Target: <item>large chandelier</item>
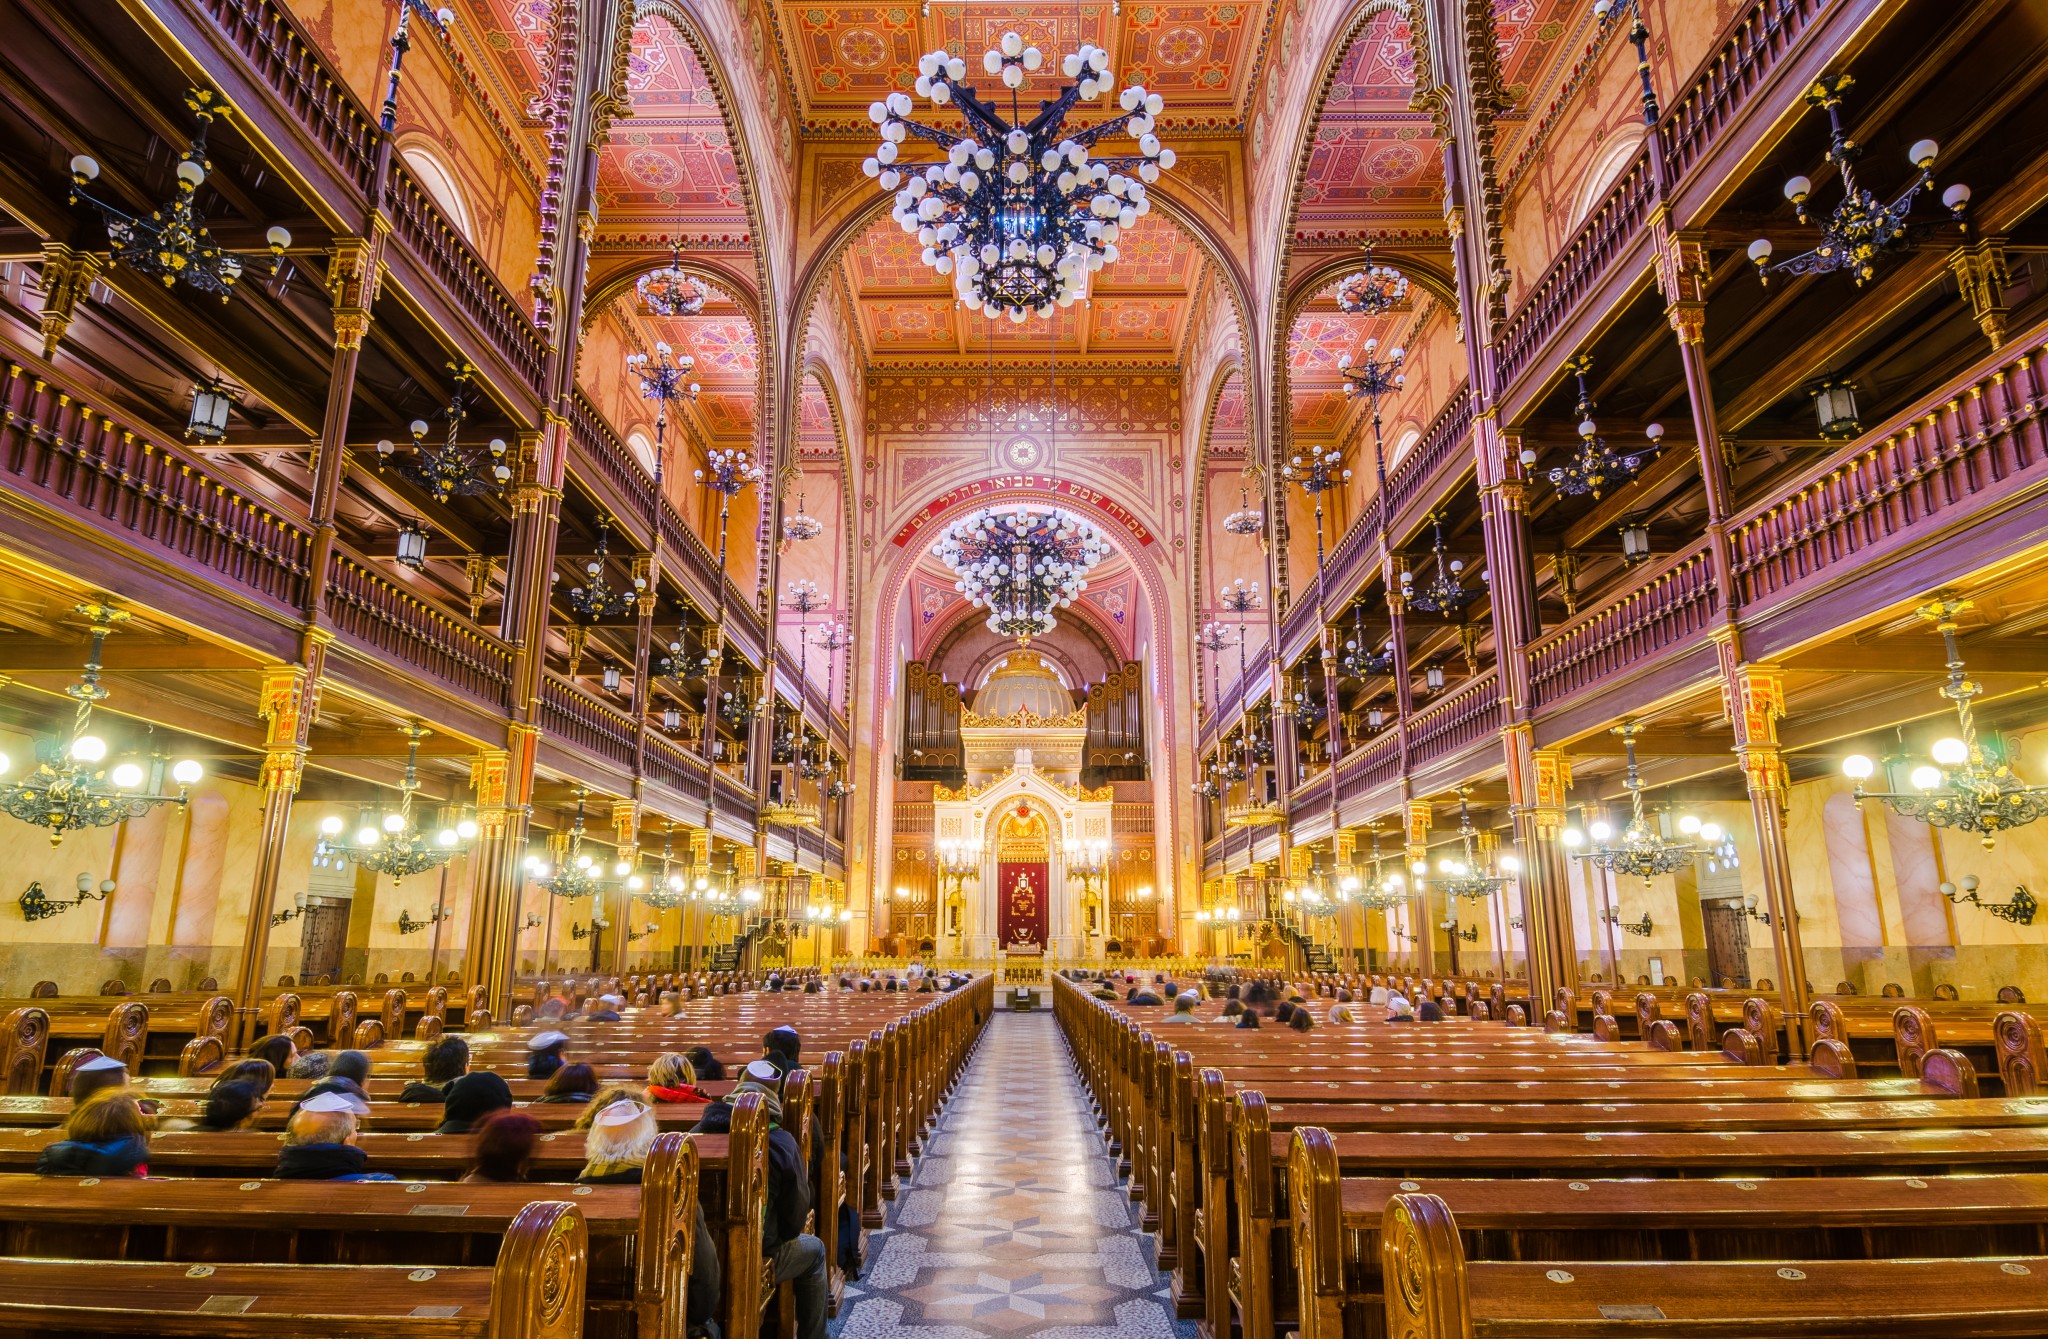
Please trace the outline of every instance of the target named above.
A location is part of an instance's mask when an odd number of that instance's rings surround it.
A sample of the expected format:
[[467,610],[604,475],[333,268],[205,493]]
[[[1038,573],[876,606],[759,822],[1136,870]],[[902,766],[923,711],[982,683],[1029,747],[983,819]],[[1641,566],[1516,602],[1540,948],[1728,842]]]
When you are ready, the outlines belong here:
[[701,389],[700,384],[688,379],[695,366],[695,356],[676,352],[664,341],[657,341],[654,355],[638,352],[628,355],[625,360],[628,376],[637,377],[642,398],[656,402],[654,479],[658,490],[662,480],[665,458],[665,431],[668,418],[668,407],[671,403],[697,399]]
[[[912,97],[899,90],[868,108],[883,140],[862,169],[897,197],[892,217],[923,245],[922,260],[938,273],[951,276],[963,305],[1021,322],[1030,311],[1044,317],[1086,295],[1088,275],[1117,258],[1117,237],[1151,209],[1146,189],[1176,158],[1153,131],[1165,100],[1136,84],[1121,91],[1122,114],[1068,134],[1066,116],[1080,102],[1090,102],[1114,87],[1107,50],[1085,43],[1061,63],[1070,84],[1026,121],[1016,91],[1044,62],[1044,54],[1012,31],[984,55],[983,68],[1011,91],[1008,118],[965,83],[966,62],[941,49],[920,58],[914,91],[937,106],[956,105],[966,128],[959,133],[911,121]],[[1105,137],[1121,130],[1137,139],[1139,154],[1091,159],[1088,151]],[[944,150],[943,162],[908,162],[901,158],[901,144],[913,135]]]
[[782,534],[785,541],[791,543],[806,543],[819,537],[823,531],[822,521],[806,512],[805,505],[806,499],[804,494],[800,493],[796,512],[782,518]]
[[[460,442],[460,431],[468,412],[469,384],[477,369],[467,361],[447,363],[453,380],[451,399],[443,414],[447,424],[445,440],[435,445],[426,441],[429,425],[425,420],[413,420],[408,427],[414,444],[410,459],[395,462],[398,471],[445,504],[451,497],[501,493],[513,475],[505,460],[508,445],[503,438],[492,438],[483,449]],[[396,445],[389,438],[376,442],[379,473],[394,459]]]
[[1353,601],[1353,624],[1352,635],[1346,639],[1339,663],[1348,675],[1357,680],[1389,675],[1395,670],[1392,638],[1386,640],[1381,650],[1376,652],[1369,647],[1362,616],[1363,600]]
[[1881,800],[1897,813],[1939,828],[1954,828],[1980,834],[1985,849],[1993,849],[1997,833],[2030,824],[2048,813],[2048,787],[2028,786],[2003,759],[1987,749],[1975,730],[1970,703],[1984,692],[1983,684],[1968,678],[1957,642],[1957,616],[1970,606],[1967,601],[1942,597],[1916,610],[1921,618],[1934,622],[1944,641],[1948,679],[1938,692],[1955,704],[1960,734],[1936,740],[1930,749],[1933,763],[1913,767],[1909,779],[1917,794],[1866,792],[1862,783],[1872,775],[1875,766],[1867,756],[1852,755],[1844,760],[1843,770],[1857,782],[1852,793],[1858,808],[1866,797]]
[[682,269],[679,244],[671,242],[671,262],[666,266],[649,271],[636,281],[636,289],[644,309],[653,315],[672,318],[698,315],[706,303],[705,289]]
[[1462,847],[1462,857],[1449,857],[1439,860],[1439,872],[1443,876],[1438,882],[1448,895],[1460,898],[1483,899],[1502,889],[1519,869],[1519,861],[1513,855],[1502,855],[1494,862],[1482,862],[1477,846],[1477,833],[1470,817],[1466,789],[1459,792],[1460,821],[1458,831]]
[[[0,784],[0,808],[18,820],[49,829],[52,847],[60,845],[65,835],[77,829],[108,826],[141,816],[162,803],[187,803],[189,788],[204,775],[198,761],[182,759],[169,767],[170,779],[179,788],[175,795],[163,794],[164,759],[126,760],[104,768],[108,742],[88,730],[94,705],[110,696],[100,680],[105,638],[115,625],[128,619],[128,613],[97,602],[75,607],[92,624],[91,649],[79,681],[64,690],[77,704],[69,739],[37,741],[37,767],[20,781]],[[8,770],[9,760],[0,754],[0,774]]]
[[[1573,828],[1561,835],[1572,857],[1617,874],[1636,876],[1648,881],[1655,876],[1673,873],[1692,865],[1702,852],[1691,842],[1669,840],[1653,830],[1646,818],[1634,741],[1643,728],[1639,722],[1623,722],[1612,730],[1623,739],[1626,759],[1626,786],[1630,794],[1633,817],[1616,842],[1611,827],[1603,822],[1592,823],[1584,834]],[[1712,844],[1720,835],[1719,825],[1698,823],[1689,816],[1680,819],[1680,830],[1697,833]],[[1595,844],[1581,851],[1589,836]]]
[[466,852],[478,829],[474,822],[467,819],[429,835],[417,826],[411,812],[414,793],[420,788],[416,763],[421,741],[431,732],[416,723],[407,725],[408,754],[401,782],[399,808],[376,822],[364,821],[351,843],[338,840],[346,825],[340,816],[328,816],[321,824],[322,839],[316,847],[316,859],[348,862],[382,875],[400,878],[441,867],[456,855]]
[[601,516],[598,521],[596,554],[583,566],[588,579],[585,585],[572,587],[566,598],[578,619],[591,624],[622,615],[634,607],[646,588],[646,578],[634,577],[631,589],[612,587],[607,574],[609,523]]
[[100,175],[99,163],[85,154],[70,159],[72,186],[68,202],[89,204],[102,215],[113,259],[162,282],[167,289],[181,280],[226,302],[248,264],[266,264],[274,276],[291,241],[290,231],[278,225],[267,229],[268,257],[248,259],[223,250],[213,239],[194,197],[210,171],[206,141],[212,120],[226,112],[214,91],[193,88],[186,93],[185,104],[199,124],[175,170],[177,194],[144,219],[86,192],[86,186]]
[[[1566,362],[1564,370],[1575,375],[1577,386],[1576,413],[1581,444],[1576,454],[1562,466],[1549,469],[1548,479],[1562,494],[1601,497],[1603,493],[1635,476],[1646,463],[1656,458],[1665,432],[1661,424],[1651,423],[1644,431],[1650,442],[1648,450],[1631,453],[1619,453],[1605,442],[1593,417],[1595,407],[1585,381],[1591,366],[1591,354],[1581,354]],[[1534,465],[1538,457],[1534,450],[1526,448],[1519,455],[1524,466]]]
[[1366,249],[1366,268],[1348,275],[1337,283],[1334,292],[1335,304],[1346,314],[1372,316],[1384,315],[1406,300],[1409,292],[1409,280],[1397,270],[1387,266],[1372,263],[1370,245]]
[[659,873],[650,878],[636,873],[627,878],[627,888],[633,896],[657,911],[668,911],[682,906],[685,901],[689,885],[683,875],[673,870],[673,825],[665,831]]
[[1249,488],[1254,476],[1255,467],[1248,467],[1240,478],[1240,508],[1224,518],[1222,525],[1225,532],[1241,538],[1254,538],[1264,530],[1264,518],[1262,510],[1251,505],[1249,498]]
[[1479,591],[1464,586],[1461,575],[1465,565],[1462,560],[1448,557],[1439,514],[1432,514],[1434,572],[1427,582],[1417,583],[1413,571],[1403,570],[1400,576],[1401,596],[1412,609],[1452,616],[1476,599]]
[[1369,910],[1387,910],[1404,904],[1408,900],[1403,877],[1398,871],[1388,872],[1385,868],[1385,858],[1381,847],[1379,828],[1370,829],[1373,843],[1368,877],[1362,881],[1354,875],[1340,880],[1338,898],[1340,902],[1355,902]]
[[[538,887],[559,898],[574,899],[592,896],[614,884],[602,877],[602,867],[595,856],[583,851],[586,790],[578,789],[577,806],[564,857],[559,867],[554,867],[541,855],[529,855],[523,865]],[[614,866],[614,873],[623,878],[631,874],[631,864],[621,860]]]
[[956,590],[964,594],[972,607],[989,609],[986,627],[1002,636],[1015,637],[1021,644],[1051,631],[1056,624],[1053,611],[1069,606],[1086,586],[1086,575],[1108,551],[1108,544],[1088,522],[1056,510],[1041,512],[1028,509],[1005,513],[986,511],[955,523],[930,550],[956,574]]
[[[1845,136],[1837,107],[1854,80],[1845,73],[1819,77],[1805,95],[1806,104],[1826,110],[1831,131],[1825,160],[1839,169],[1844,198],[1822,225],[1820,242],[1810,250],[1776,264],[1770,264],[1774,246],[1767,238],[1754,240],[1747,254],[1757,267],[1760,280],[1767,284],[1772,273],[1794,276],[1847,270],[1859,287],[1874,275],[1877,257],[1910,250],[1933,231],[1934,223],[1907,221],[1919,193],[1932,188],[1932,165],[1940,150],[1933,139],[1918,139],[1907,152],[1919,175],[1890,205],[1882,204],[1872,192],[1856,184],[1853,165],[1862,155],[1862,146]],[[1795,176],[1786,183],[1783,194],[1793,203],[1801,224],[1814,226],[1807,209],[1812,183],[1806,176]],[[1954,183],[1943,192],[1941,200],[1959,227],[1966,227],[1964,217],[1972,192],[1966,184]]]

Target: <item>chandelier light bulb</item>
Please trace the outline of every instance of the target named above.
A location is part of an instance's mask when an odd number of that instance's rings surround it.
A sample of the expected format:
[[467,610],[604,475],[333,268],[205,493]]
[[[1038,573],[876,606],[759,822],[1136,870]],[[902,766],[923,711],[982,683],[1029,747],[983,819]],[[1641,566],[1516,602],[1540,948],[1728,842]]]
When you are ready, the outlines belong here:
[[355,845],[362,847],[374,847],[382,841],[382,833],[373,826],[365,825],[356,832]]
[[1923,765],[1913,769],[1909,778],[1910,782],[1917,790],[1932,790],[1940,786],[1942,778],[1940,770],[1932,766]]
[[406,825],[406,820],[402,815],[394,813],[385,815],[381,821],[381,825],[384,831],[394,835],[403,831]]
[[1566,847],[1576,848],[1584,844],[1586,837],[1584,833],[1576,829],[1567,829],[1561,835],[1561,841]]
[[1702,822],[1698,817],[1691,815],[1684,815],[1678,821],[1678,828],[1680,832],[1688,835],[1699,834],[1702,830]]
[[1707,822],[1700,825],[1698,835],[1705,841],[1711,844],[1720,841],[1725,834],[1721,826],[1717,823]]
[[319,830],[324,836],[331,837],[338,836],[344,828],[344,821],[340,816],[330,815],[320,821]]
[[464,841],[474,840],[478,833],[478,826],[473,820],[465,819],[456,825],[456,831],[459,838]]
[[92,735],[81,735],[70,744],[69,755],[73,760],[86,763],[97,763],[105,758],[107,751],[107,744],[103,739]]
[[575,861],[576,869],[587,871],[593,868],[595,864],[594,858],[588,854],[578,855]]
[[1957,767],[1967,761],[1969,756],[1969,747],[1961,738],[1945,737],[1935,741],[1930,750],[1934,762],[1943,767]]
[[141,787],[145,778],[144,769],[133,763],[122,763],[112,770],[110,779],[117,788],[124,790],[133,790]]
[[460,839],[453,828],[445,828],[437,832],[435,840],[438,846],[445,848],[452,848],[456,846]]
[[1871,759],[1864,755],[1851,754],[1842,761],[1842,770],[1849,777],[1859,781],[1867,779],[1874,773],[1874,765]]

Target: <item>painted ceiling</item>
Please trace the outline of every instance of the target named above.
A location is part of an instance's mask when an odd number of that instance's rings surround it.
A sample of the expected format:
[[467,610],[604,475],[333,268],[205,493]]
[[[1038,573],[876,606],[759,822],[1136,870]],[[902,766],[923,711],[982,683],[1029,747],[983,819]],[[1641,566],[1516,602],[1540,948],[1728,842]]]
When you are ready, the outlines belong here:
[[1025,358],[1054,354],[1061,358],[1134,358],[1170,362],[1178,353],[1204,261],[1193,242],[1168,219],[1156,212],[1145,217],[1119,241],[1120,258],[1097,274],[1090,300],[1060,311],[1050,322],[1032,319],[1019,324],[989,318],[956,305],[949,280],[923,264],[918,244],[887,216],[880,217],[850,245],[842,262],[843,277],[853,300],[868,361],[899,360]]
[[1415,71],[1409,24],[1402,15],[1388,10],[1372,19],[1343,58],[1318,123],[1302,192],[1298,230],[1343,232],[1440,223],[1442,215],[1442,154],[1427,114],[1410,109]]
[[674,349],[697,359],[692,378],[702,387],[698,400],[684,411],[697,431],[711,438],[748,437],[753,433],[759,364],[758,344],[752,322],[729,295],[700,280],[708,298],[701,314],[690,317],[662,317],[649,314],[630,293],[619,298],[613,308],[630,327],[637,347],[651,350],[657,342],[666,342]]

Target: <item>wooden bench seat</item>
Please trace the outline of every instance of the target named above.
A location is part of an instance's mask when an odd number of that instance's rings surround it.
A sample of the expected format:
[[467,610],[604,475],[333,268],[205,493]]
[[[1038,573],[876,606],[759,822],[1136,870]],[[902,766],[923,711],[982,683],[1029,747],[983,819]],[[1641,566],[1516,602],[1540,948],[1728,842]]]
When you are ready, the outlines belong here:
[[509,1226],[495,1267],[415,1269],[402,1265],[199,1265],[0,1258],[0,1327],[10,1334],[95,1333],[325,1339],[379,1339],[396,1334],[431,1339],[575,1339],[582,1334],[588,1243],[584,1219],[574,1203],[543,1200],[527,1205]]
[[1709,1334],[1735,1339],[1862,1339],[1869,1336],[2038,1336],[2048,1329],[2048,1257],[1715,1263],[1501,1262],[1467,1261],[1453,1213],[1435,1195],[1401,1194],[1388,1203],[1382,1230],[1382,1274],[1404,1281],[1386,1292],[1386,1332],[1407,1339],[1526,1339],[1624,1335],[1639,1339],[1677,1339]]

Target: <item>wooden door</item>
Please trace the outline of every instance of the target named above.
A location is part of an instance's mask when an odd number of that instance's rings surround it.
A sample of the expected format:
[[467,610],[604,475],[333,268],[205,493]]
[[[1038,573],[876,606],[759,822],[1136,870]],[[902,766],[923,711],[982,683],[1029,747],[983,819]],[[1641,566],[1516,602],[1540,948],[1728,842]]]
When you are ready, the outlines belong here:
[[1739,902],[1708,902],[1702,904],[1703,925],[1706,942],[1710,986],[1718,986],[1723,978],[1733,979],[1739,987],[1750,986],[1748,962],[1748,920]]
[[301,920],[302,963],[298,980],[311,984],[324,975],[337,980],[340,973],[352,905],[347,901],[309,901]]

